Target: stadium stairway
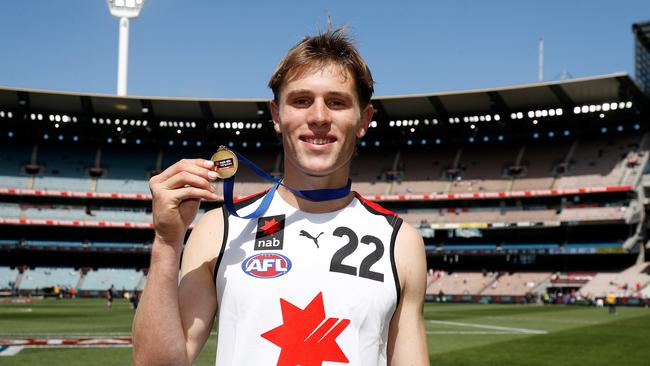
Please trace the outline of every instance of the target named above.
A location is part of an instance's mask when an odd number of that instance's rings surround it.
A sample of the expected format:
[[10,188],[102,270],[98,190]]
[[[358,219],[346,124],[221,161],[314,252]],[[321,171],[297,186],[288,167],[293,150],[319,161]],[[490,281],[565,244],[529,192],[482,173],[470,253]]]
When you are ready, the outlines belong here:
[[[569,166],[574,154],[577,149],[579,144],[579,140],[576,139],[572,144],[563,161],[564,166]],[[553,181],[551,185],[551,189],[555,189],[558,188],[557,185],[560,181],[562,176],[558,177],[557,176],[553,178]]]
[[83,288],[86,278],[88,271],[88,269],[86,269],[82,268],[80,271],[80,276],[78,281],[76,285],[76,288]]
[[139,280],[137,284],[135,289],[138,291],[143,291],[146,284],[147,278],[146,274],[143,273],[142,277]]
[[501,276],[501,274],[497,274],[493,279],[482,288],[478,291],[478,294],[482,294],[485,291],[491,288],[495,282],[497,282]]
[[[519,150],[513,166],[517,166],[517,167],[521,166],[524,154],[525,154],[526,148],[526,144],[522,144],[521,148]],[[512,176],[506,187],[506,191],[512,191],[513,186],[515,182],[516,178],[515,176]]]
[[23,281],[25,273],[23,272],[25,271],[19,271],[18,275],[16,277],[15,283],[14,287],[19,289]]
[[650,286],[650,275],[647,273],[650,262],[643,262],[645,263],[636,264],[619,273],[599,273],[579,290],[583,296],[600,297],[605,296],[610,292],[620,296],[628,296],[635,295],[636,291],[636,284],[638,283],[641,289]]

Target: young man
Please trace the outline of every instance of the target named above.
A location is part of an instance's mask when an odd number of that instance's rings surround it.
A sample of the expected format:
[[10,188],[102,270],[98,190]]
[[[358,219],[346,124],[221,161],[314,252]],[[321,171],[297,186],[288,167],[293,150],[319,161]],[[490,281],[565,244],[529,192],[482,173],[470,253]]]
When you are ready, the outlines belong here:
[[[201,199],[217,199],[208,182],[215,179],[212,162],[197,159],[180,161],[150,180],[156,232],[147,283],[134,322],[134,363],[140,365],[190,365],[207,339],[215,316],[218,320],[217,365],[428,365],[428,356],[423,319],[426,266],[422,239],[415,230],[392,213],[352,192],[338,198],[313,201],[302,198],[283,186],[279,187],[266,211],[257,219],[240,219],[223,208],[207,212],[194,229],[183,251],[184,234],[195,216]],[[291,49],[278,66],[269,84],[275,94],[271,106],[275,131],[281,136],[285,156],[283,185],[304,191],[342,188],[348,183],[350,164],[357,140],[366,133],[373,111],[370,101],[374,82],[366,64],[341,29],[307,38]],[[262,194],[239,203],[238,214],[250,214],[260,203]],[[183,255],[179,284],[178,267],[182,251]]]

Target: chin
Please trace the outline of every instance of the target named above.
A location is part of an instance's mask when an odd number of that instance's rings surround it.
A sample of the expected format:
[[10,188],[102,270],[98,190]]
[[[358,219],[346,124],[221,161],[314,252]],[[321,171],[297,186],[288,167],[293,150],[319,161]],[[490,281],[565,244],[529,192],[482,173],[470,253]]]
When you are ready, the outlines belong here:
[[299,164],[299,170],[304,174],[314,177],[324,177],[332,174],[337,171],[341,167],[337,167],[333,164],[312,164],[306,163],[308,164]]
[[305,166],[301,169],[303,173],[310,176],[319,177],[323,177],[331,174],[337,170],[335,168],[330,166],[326,167]]

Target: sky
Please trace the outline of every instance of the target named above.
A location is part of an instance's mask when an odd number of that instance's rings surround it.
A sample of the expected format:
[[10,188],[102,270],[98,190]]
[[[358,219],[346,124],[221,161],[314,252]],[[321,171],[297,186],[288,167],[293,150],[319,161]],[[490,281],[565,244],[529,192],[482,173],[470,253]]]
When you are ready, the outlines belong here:
[[[538,80],[538,40],[545,39],[544,77],[545,81],[558,80],[564,75],[583,77],[625,71],[634,76],[634,39],[631,29],[633,23],[650,20],[650,3],[646,0],[502,0],[479,1],[461,0],[337,0],[333,1],[257,0],[146,0],[141,16],[131,22],[128,79],[128,94],[134,96],[157,96],[211,98],[269,98],[271,94],[266,85],[275,66],[286,51],[303,37],[327,28],[327,16],[331,15],[334,26],[346,26],[371,69],[376,82],[375,95],[379,96],[456,91],[532,83]],[[111,17],[105,0],[3,0],[0,15],[0,86],[88,93],[115,94],[117,81],[118,19]]]

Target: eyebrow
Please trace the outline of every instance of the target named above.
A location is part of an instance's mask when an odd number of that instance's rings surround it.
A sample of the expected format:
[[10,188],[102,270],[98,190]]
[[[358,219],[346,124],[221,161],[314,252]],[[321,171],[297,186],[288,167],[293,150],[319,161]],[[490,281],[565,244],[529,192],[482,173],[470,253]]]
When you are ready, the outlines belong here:
[[[287,93],[287,97],[292,96],[298,94],[313,94],[313,91],[312,91],[308,89],[299,89],[295,90],[289,91]],[[331,91],[326,93],[329,96],[334,96],[350,98],[352,95],[346,92]]]

